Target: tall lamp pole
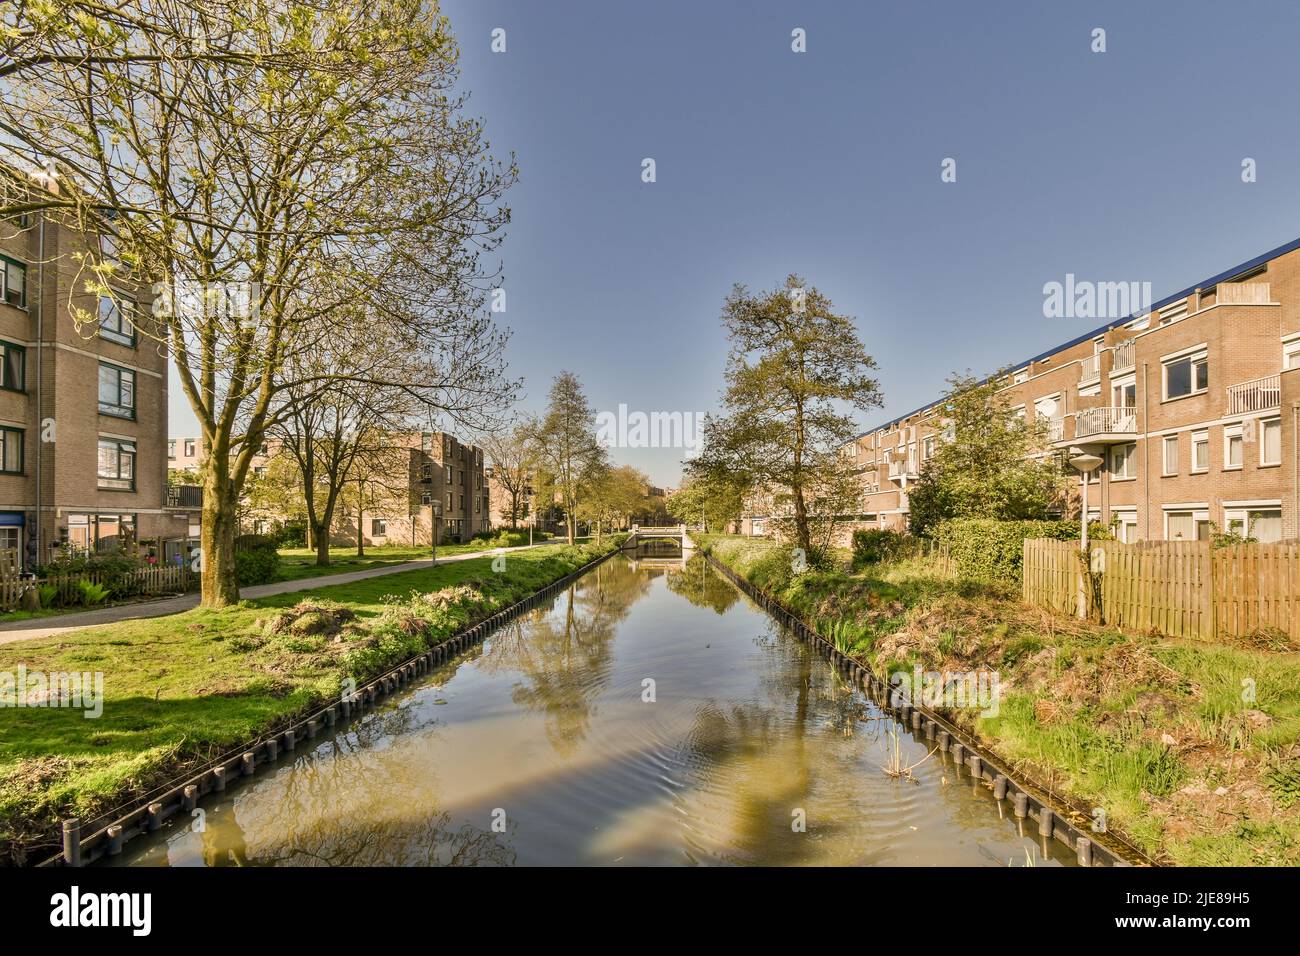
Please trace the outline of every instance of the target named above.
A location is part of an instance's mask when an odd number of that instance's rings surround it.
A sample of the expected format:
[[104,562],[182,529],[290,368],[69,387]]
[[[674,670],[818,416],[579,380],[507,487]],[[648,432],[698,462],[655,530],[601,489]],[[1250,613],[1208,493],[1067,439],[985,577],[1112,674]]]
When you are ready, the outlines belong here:
[[[1081,559],[1085,562],[1089,560],[1088,547],[1088,489],[1091,473],[1104,463],[1101,457],[1086,452],[1080,448],[1071,448],[1070,465],[1080,472],[1083,480],[1083,486],[1081,510],[1081,534],[1080,541]],[[1082,618],[1087,616],[1087,608],[1084,591],[1084,576],[1081,570],[1079,577],[1079,585],[1078,616]]]

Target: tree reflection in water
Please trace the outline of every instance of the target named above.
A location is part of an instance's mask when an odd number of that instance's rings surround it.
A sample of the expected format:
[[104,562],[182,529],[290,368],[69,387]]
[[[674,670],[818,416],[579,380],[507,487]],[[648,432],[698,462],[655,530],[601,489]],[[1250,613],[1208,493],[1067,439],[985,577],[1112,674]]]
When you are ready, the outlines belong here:
[[690,558],[679,572],[668,572],[666,584],[672,592],[681,596],[697,607],[710,608],[720,615],[725,614],[741,597],[739,590],[711,569],[704,557],[696,555]]
[[479,667],[489,673],[510,669],[523,675],[510,694],[514,703],[545,715],[547,735],[555,751],[570,755],[587,735],[595,712],[595,702],[608,684],[612,661],[612,644],[619,624],[651,586],[652,576],[634,571],[625,561],[605,562],[568,589],[549,607],[539,609],[495,633]]

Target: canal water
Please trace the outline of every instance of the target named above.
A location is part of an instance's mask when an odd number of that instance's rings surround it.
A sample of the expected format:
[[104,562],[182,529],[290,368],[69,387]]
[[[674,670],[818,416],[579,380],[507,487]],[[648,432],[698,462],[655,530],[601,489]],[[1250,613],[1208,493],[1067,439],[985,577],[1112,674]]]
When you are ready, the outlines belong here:
[[[617,557],[598,566],[561,594],[384,702],[373,712],[203,801],[201,821],[178,815],[156,832],[130,842],[117,862],[138,865],[985,865],[1071,865],[1074,859],[1062,846],[1044,847],[1033,824],[1020,828],[1009,807],[895,722],[698,558],[691,560]],[[896,741],[912,779],[893,779],[883,771]]]

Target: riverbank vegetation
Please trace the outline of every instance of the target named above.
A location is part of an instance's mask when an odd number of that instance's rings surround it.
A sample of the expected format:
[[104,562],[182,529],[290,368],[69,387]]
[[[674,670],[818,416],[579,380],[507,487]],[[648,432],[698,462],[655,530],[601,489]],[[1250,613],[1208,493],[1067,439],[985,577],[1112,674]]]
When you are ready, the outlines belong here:
[[132,621],[0,646],[0,674],[101,673],[103,677],[102,716],[88,720],[83,709],[43,706],[6,707],[0,726],[0,860],[16,864],[54,849],[49,840],[61,817],[89,819],[145,793],[160,784],[339,695],[347,678],[359,682],[437,643],[471,623],[538,590],[622,543],[613,535],[600,544],[538,548],[508,554],[503,567],[484,557],[217,608],[201,608],[168,617]]
[[1158,861],[1186,865],[1297,865],[1300,852],[1300,649],[1272,636],[1212,643],[1133,634],[1056,615],[1021,603],[1012,585],[939,574],[934,563],[914,558],[852,567],[848,553],[831,556],[821,565],[796,575],[790,550],[762,539],[707,536],[700,543],[720,560],[772,595],[883,677],[918,666],[928,671],[995,671],[1003,694],[996,717],[965,709],[949,715],[1012,764],[1093,818],[1099,809],[1109,827],[1118,830]]

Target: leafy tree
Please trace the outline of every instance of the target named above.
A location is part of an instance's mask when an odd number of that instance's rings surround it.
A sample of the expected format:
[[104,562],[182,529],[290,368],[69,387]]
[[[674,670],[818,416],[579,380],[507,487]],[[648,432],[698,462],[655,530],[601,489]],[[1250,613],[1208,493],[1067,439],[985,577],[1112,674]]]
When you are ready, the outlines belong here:
[[[421,356],[431,371],[438,410],[463,420],[504,405],[512,395],[499,361],[503,339],[483,312],[485,271],[479,261],[497,245],[509,212],[500,201],[516,174],[491,158],[480,123],[463,115],[463,96],[454,94],[458,54],[445,17],[427,0],[321,0],[288,4],[272,0],[46,0],[7,6],[0,14],[0,120],[8,149],[36,168],[50,167],[49,187],[15,205],[5,200],[0,216],[41,211],[104,241],[75,264],[86,292],[116,299],[138,337],[167,350],[208,452],[202,522],[203,604],[222,606],[238,599],[233,547],[241,489],[288,388],[301,403],[314,388],[342,379],[393,384],[389,355]],[[152,310],[121,305],[122,287],[155,289]],[[88,336],[98,329],[96,314],[74,308],[74,317]],[[314,366],[307,358],[322,354],[348,359],[343,368]]]
[[578,507],[578,516],[595,527],[597,538],[601,538],[605,527],[615,527],[625,525],[630,516],[644,508],[648,497],[646,493],[650,481],[645,474],[630,465],[602,468],[589,482],[585,499]]
[[944,425],[944,434],[909,493],[911,531],[928,535],[940,521],[951,518],[1044,519],[1059,507],[1068,483],[1058,458],[1051,453],[1045,422],[1037,418],[1029,420],[1012,409],[1001,389],[1002,374],[980,381],[967,374],[955,374],[949,378],[950,387],[937,414]]
[[568,541],[573,544],[577,533],[578,509],[592,483],[602,476],[607,466],[607,451],[596,439],[595,414],[575,374],[563,371],[553,379],[546,414],[531,432],[531,443],[535,457],[541,466],[545,483],[542,489],[554,492],[565,511]]
[[668,515],[685,524],[695,524],[703,519],[705,532],[711,529],[720,530],[740,518],[743,512],[747,490],[742,484],[726,475],[706,475],[701,477],[687,479],[682,486],[668,496],[666,504]]
[[859,468],[840,452],[857,431],[849,410],[866,410],[882,404],[878,382],[867,374],[876,367],[859,338],[852,319],[833,312],[830,300],[793,274],[775,291],[752,296],[744,286],[736,285],[724,304],[722,320],[731,341],[722,414],[706,419],[704,451],[687,465],[690,477],[769,489],[782,514],[778,527],[808,553],[826,544],[836,519],[856,496]]

